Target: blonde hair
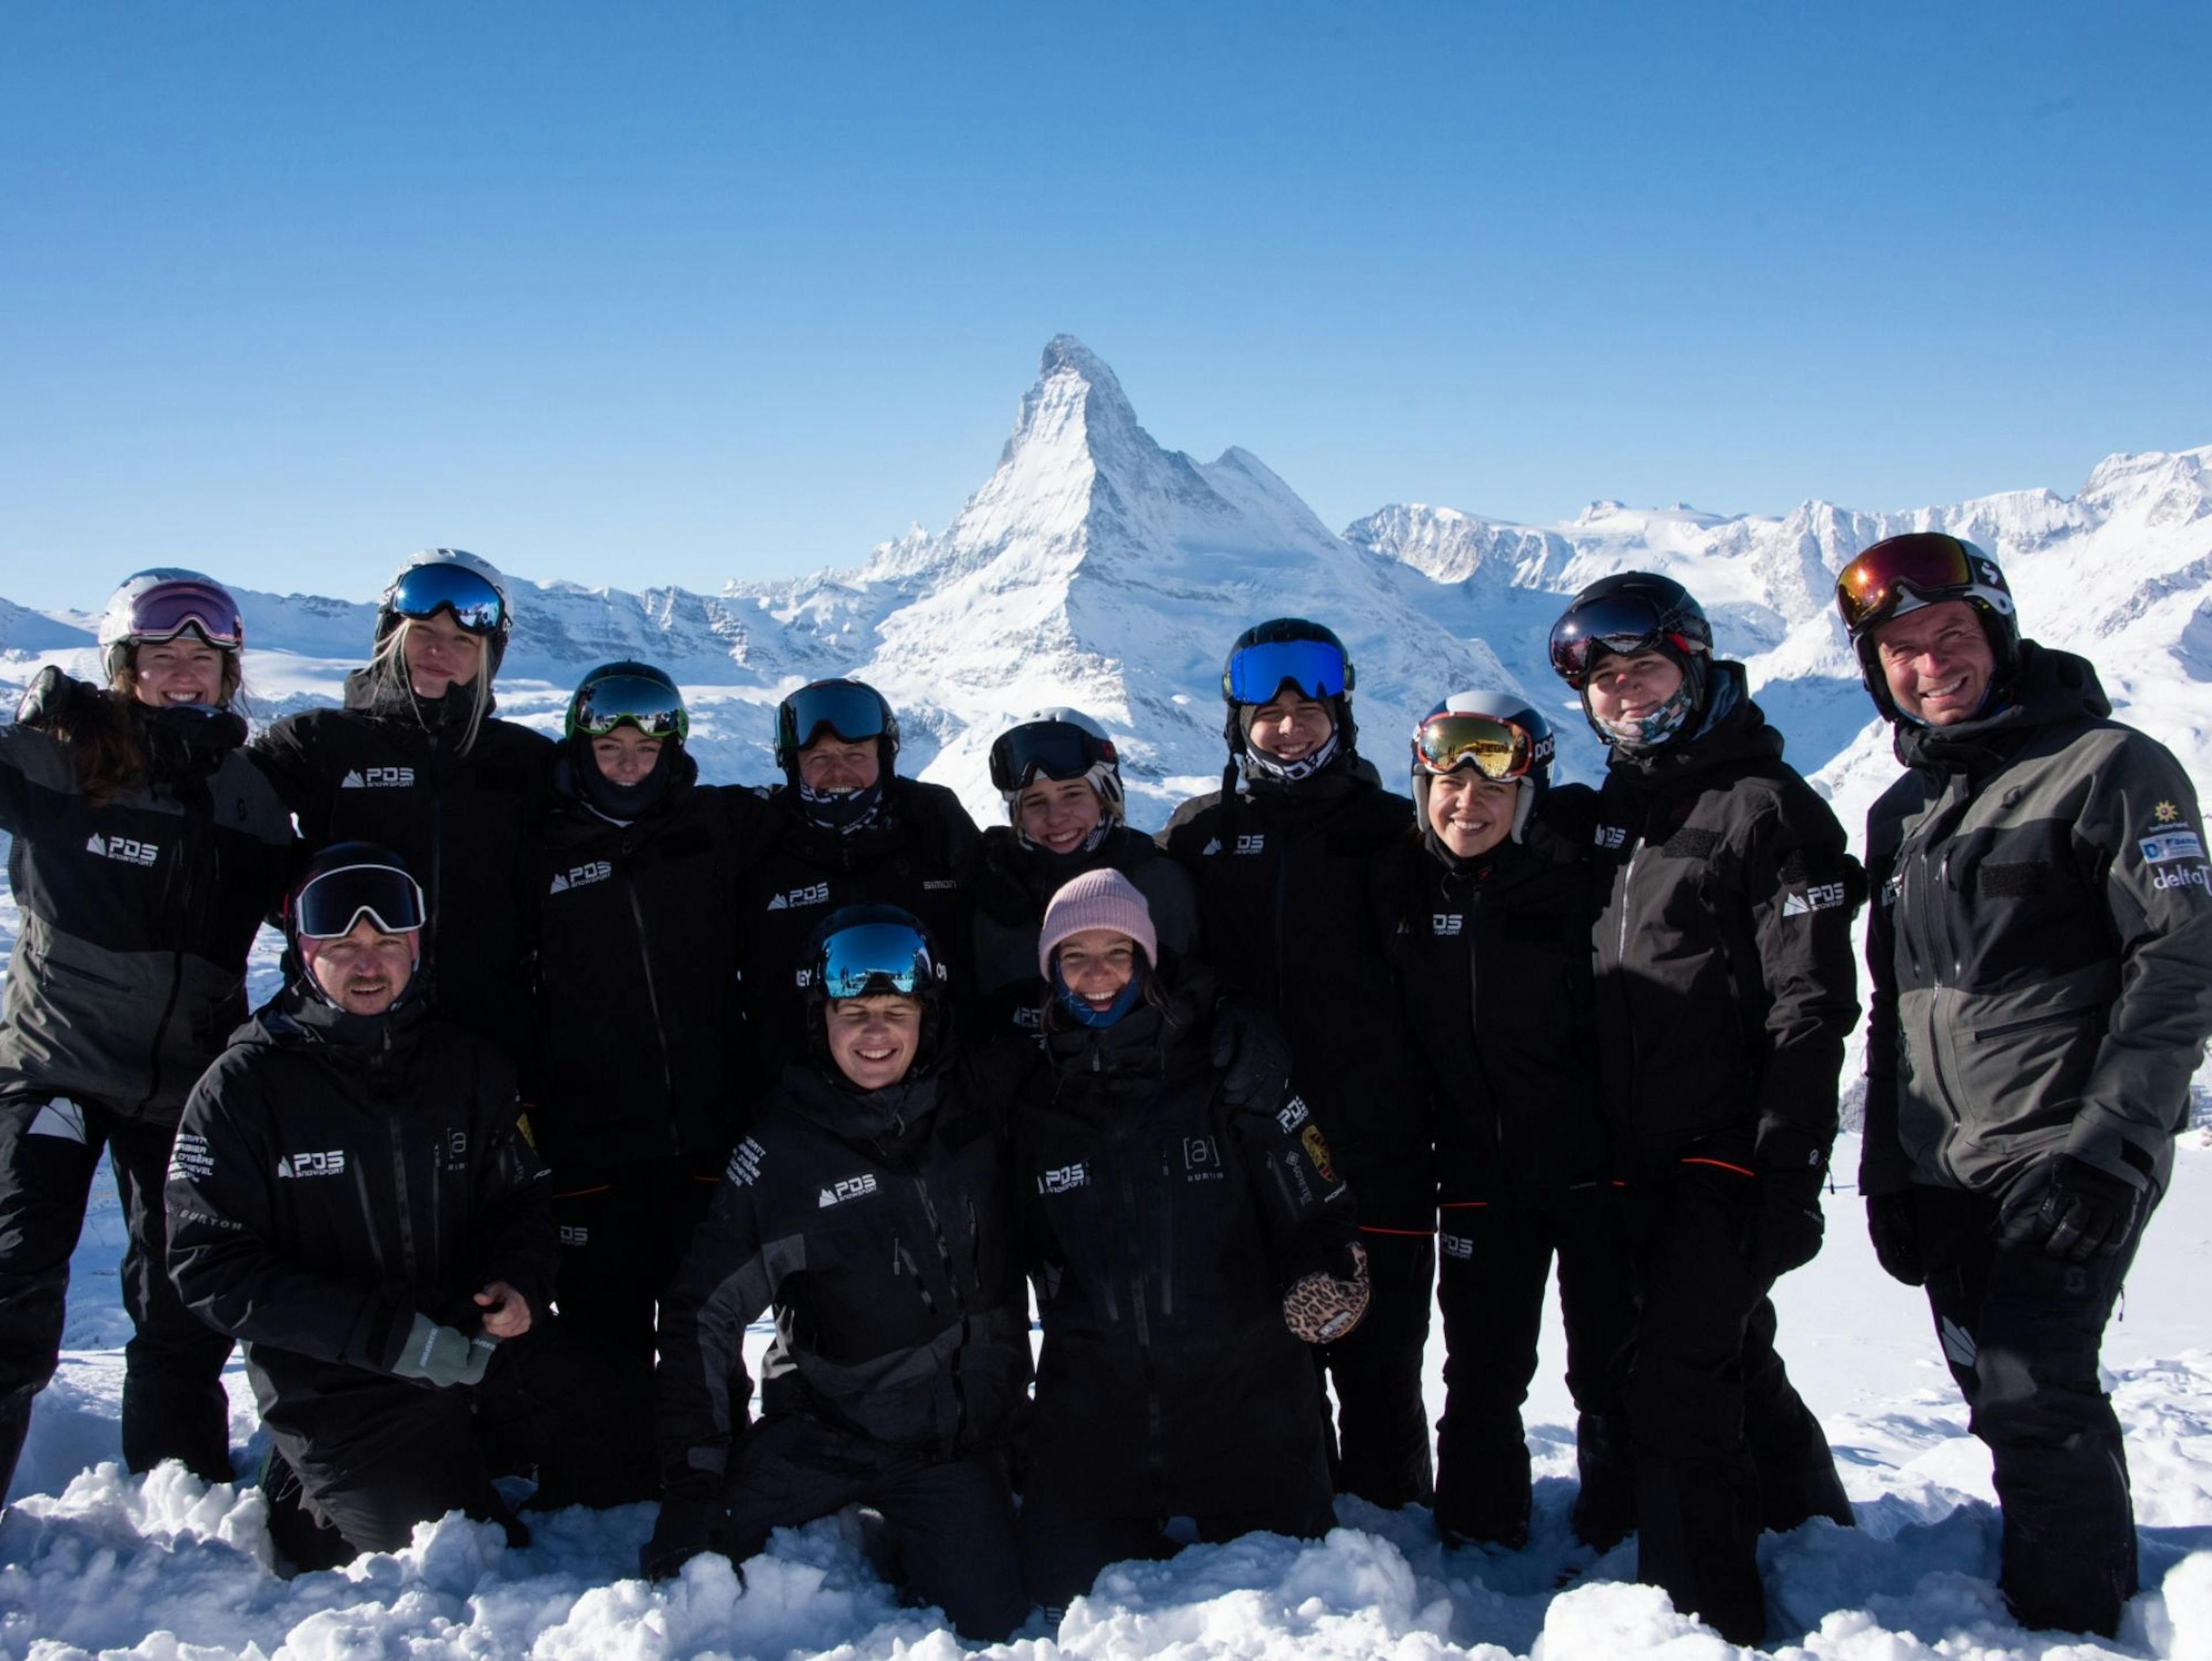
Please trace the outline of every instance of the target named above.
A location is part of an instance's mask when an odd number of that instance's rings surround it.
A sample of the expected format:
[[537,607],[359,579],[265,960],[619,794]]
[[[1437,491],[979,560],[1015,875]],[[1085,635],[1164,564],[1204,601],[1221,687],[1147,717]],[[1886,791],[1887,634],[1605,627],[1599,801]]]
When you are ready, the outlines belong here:
[[[406,660],[405,646],[416,621],[403,616],[377,646],[370,664],[372,676],[387,686],[411,695],[414,691]],[[473,689],[473,701],[459,749],[464,756],[471,751],[490,709],[492,674],[489,641],[483,636],[471,633],[465,636],[478,647],[478,669],[470,685]]]

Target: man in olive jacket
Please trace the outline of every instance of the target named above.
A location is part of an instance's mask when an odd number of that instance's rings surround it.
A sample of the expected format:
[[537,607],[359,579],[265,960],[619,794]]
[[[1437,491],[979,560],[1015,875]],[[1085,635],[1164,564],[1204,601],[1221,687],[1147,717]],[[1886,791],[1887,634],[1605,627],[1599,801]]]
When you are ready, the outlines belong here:
[[2001,1588],[2024,1625],[2112,1634],[2137,1582],[2135,1534],[2120,1429],[2098,1377],[2100,1339],[2148,1217],[2164,1191],[2212,1015],[2212,897],[2197,806],[2189,777],[2164,747],[2117,720],[2087,661],[2019,639],[2012,597],[1996,563],[1972,543],[1926,532],[1877,543],[1844,570],[1838,600],[1875,705],[1894,726],[1897,757],[1910,769],[1871,809],[1868,847],[1876,898],[1868,946],[1873,985],[1862,1186],[1882,1266],[1906,1285],[1925,1285],[1946,1359],[1972,1409],[1972,1428],[1990,1448],[2003,1519]]

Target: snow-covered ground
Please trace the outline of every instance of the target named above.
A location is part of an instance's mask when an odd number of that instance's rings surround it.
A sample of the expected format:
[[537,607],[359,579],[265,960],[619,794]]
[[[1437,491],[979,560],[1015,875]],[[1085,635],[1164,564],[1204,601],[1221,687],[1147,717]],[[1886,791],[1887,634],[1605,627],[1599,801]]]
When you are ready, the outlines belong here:
[[[79,1251],[64,1367],[43,1398],[0,1537],[0,1655],[46,1661],[93,1655],[207,1661],[216,1657],[591,1658],[731,1656],[949,1658],[963,1648],[930,1610],[905,1609],[866,1567],[855,1525],[836,1519],[781,1535],[738,1582],[719,1560],[699,1561],[665,1588],[635,1579],[635,1550],[651,1527],[650,1506],[535,1518],[531,1547],[509,1549],[496,1529],[453,1518],[420,1529],[410,1550],[288,1581],[270,1572],[261,1502],[248,1484],[207,1486],[173,1467],[141,1479],[120,1472],[116,1421],[125,1323],[115,1294],[120,1230],[112,1195],[102,1195]],[[2130,1445],[2146,1583],[2115,1646],[2025,1633],[2008,1620],[1993,1587],[1998,1531],[1987,1462],[1940,1361],[1920,1298],[1880,1274],[1848,1189],[1831,1195],[1828,1250],[1781,1288],[1784,1354],[1828,1433],[1862,1526],[1846,1532],[1821,1521],[1764,1543],[1776,1652],[1852,1661],[2123,1655],[2212,1658],[2212,1357],[2203,1286],[2212,1266],[2212,1149],[2190,1138],[2105,1355]],[[1632,1544],[1594,1562],[1568,1543],[1572,1421],[1554,1325],[1528,1413],[1540,1515],[1532,1545],[1520,1554],[1439,1548],[1419,1511],[1395,1515],[1347,1500],[1328,1540],[1310,1545],[1264,1536],[1114,1571],[1052,1631],[1036,1624],[1003,1652],[1015,1657],[1390,1657],[1722,1658],[1730,1648],[1632,1581]],[[256,1454],[250,1397],[233,1367],[234,1441]],[[1431,1406],[1441,1402],[1439,1342],[1429,1356]],[[1852,1170],[1857,1149],[1846,1137],[1836,1166]]]

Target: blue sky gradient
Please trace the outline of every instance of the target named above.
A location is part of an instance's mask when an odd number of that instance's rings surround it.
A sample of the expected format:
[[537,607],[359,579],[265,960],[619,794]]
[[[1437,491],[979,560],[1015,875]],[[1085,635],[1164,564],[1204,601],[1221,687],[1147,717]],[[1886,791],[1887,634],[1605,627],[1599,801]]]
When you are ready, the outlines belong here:
[[1401,500],[1548,523],[1596,497],[1781,512],[1808,495],[1888,509],[2037,484],[2069,491],[2105,453],[2212,443],[2212,334],[2205,322],[2208,11],[2201,6],[891,6],[674,3],[14,7],[0,36],[0,595],[29,603],[92,605],[129,568],[185,562],[248,586],[367,595],[412,547],[461,544],[528,576],[694,586],[855,562],[913,519],[939,529],[988,474],[1044,341],[1065,329],[1113,364],[1156,438],[1206,458],[1239,443],[1267,460],[1334,525]]

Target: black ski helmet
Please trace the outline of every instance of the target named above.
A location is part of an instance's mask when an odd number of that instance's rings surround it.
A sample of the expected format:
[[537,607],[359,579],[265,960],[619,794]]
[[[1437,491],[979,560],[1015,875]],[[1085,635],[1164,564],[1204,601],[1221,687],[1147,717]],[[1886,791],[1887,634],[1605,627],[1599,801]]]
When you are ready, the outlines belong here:
[[[1303,694],[1329,705],[1341,749],[1348,753],[1356,749],[1357,730],[1351,702],[1357,676],[1352,661],[1339,637],[1328,627],[1305,619],[1285,616],[1255,624],[1237,637],[1224,661],[1221,688],[1226,708],[1224,734],[1231,757],[1243,757],[1248,746],[1240,711],[1267,704],[1285,682],[1297,685]],[[1290,658],[1264,650],[1301,644],[1323,649],[1312,654],[1310,668],[1327,678],[1309,679],[1307,669],[1274,676],[1275,667],[1291,667]],[[1270,678],[1274,683],[1263,688],[1260,683]]]
[[1992,556],[1972,542],[1942,532],[1912,532],[1875,543],[1844,566],[1837,580],[1837,605],[1859,664],[1863,683],[1882,717],[1893,721],[1899,718],[1878,656],[1877,638],[1882,625],[1894,617],[1947,601],[1960,600],[1971,606],[1990,642],[1995,663],[1992,688],[2003,683],[2018,665],[2020,641],[2016,608],[2001,567]]
[[1549,639],[1549,656],[1555,672],[1581,695],[1587,721],[1609,748],[1615,741],[1590,712],[1587,682],[1597,662],[1606,654],[1632,656],[1648,652],[1660,652],[1680,669],[1688,698],[1688,718],[1692,723],[1706,707],[1714,636],[1703,607],[1680,583],[1658,573],[1632,571],[1605,577],[1581,590],[1553,625]]
[[776,707],[774,759],[793,788],[798,785],[799,754],[827,730],[845,743],[855,743],[872,737],[878,741],[878,766],[884,781],[893,776],[900,740],[898,721],[888,700],[874,687],[855,679],[835,678],[810,682],[787,695]]
[[951,1021],[948,967],[933,937],[919,918],[895,905],[870,903],[842,906],[822,921],[809,941],[799,974],[805,993],[805,1018],[810,1051],[819,1064],[835,1070],[828,1052],[827,1011],[831,1001],[885,993],[915,997],[921,1009],[921,1031],[910,1078],[932,1066],[949,1038]]
[[1441,770],[1425,749],[1423,737],[1437,717],[1456,714],[1482,716],[1517,729],[1525,736],[1526,753],[1519,764],[1525,769],[1514,777],[1518,787],[1510,834],[1515,843],[1523,840],[1526,827],[1548,793],[1557,740],[1548,719],[1525,699],[1510,693],[1476,689],[1451,694],[1435,706],[1417,726],[1412,745],[1411,785],[1417,809],[1417,822],[1425,835],[1429,831],[1429,798],[1431,781],[1441,772],[1474,767],[1488,778],[1497,775],[1470,755]]
[[[413,935],[415,969],[418,977],[423,967],[422,934],[428,922],[424,893],[400,857],[384,846],[364,841],[345,841],[327,846],[309,858],[286,894],[281,911],[288,976],[325,1003],[330,1001],[311,973],[301,943],[303,937],[322,940],[343,937],[366,915],[384,933]],[[402,998],[414,997],[416,986],[411,981]]]
[[[564,717],[563,745],[575,792],[611,817],[626,821],[641,816],[663,797],[680,762],[689,730],[689,716],[679,688],[665,671],[640,660],[618,660],[592,668],[578,683]],[[647,775],[629,786],[615,784],[600,772],[593,750],[593,741],[626,724],[662,745]]]

